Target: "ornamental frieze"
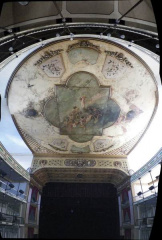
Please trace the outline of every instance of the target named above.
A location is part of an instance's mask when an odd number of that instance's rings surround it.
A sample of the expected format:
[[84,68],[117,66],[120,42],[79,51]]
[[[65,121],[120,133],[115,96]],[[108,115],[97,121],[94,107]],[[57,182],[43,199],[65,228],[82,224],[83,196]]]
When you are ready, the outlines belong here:
[[128,169],[127,160],[125,159],[93,159],[87,158],[89,159],[82,157],[84,158],[45,158],[35,157],[32,166],[33,170],[36,171],[37,169],[44,168],[63,168],[67,167],[86,168],[93,168],[97,170],[98,169],[105,168],[105,172],[107,168],[112,169],[119,169],[122,171],[123,171],[128,174]]
[[66,166],[81,167],[94,167],[96,165],[96,161],[94,160],[79,159],[72,159],[74,160],[70,159],[66,159],[64,162],[64,163]]
[[81,47],[86,48],[84,47],[88,48],[91,48],[98,51],[100,54],[100,47],[96,45],[95,45],[92,43],[88,41],[84,41],[86,40],[82,41],[79,41],[79,42],[68,46],[67,52],[71,51],[72,49]]

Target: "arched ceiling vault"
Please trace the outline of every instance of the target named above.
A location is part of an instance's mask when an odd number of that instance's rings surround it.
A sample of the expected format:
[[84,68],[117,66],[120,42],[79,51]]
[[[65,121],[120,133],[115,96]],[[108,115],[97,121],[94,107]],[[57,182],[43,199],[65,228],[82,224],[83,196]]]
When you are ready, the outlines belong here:
[[[7,2],[3,4],[0,18],[1,24],[1,36],[6,36],[2,40],[0,45],[2,52],[0,59],[4,59],[8,55],[13,54],[19,50],[36,42],[50,38],[56,35],[57,39],[47,45],[43,45],[21,62],[14,72],[9,82],[6,93],[9,109],[14,122],[20,134],[34,155],[31,173],[41,184],[51,181],[84,182],[110,182],[116,186],[129,175],[127,161],[127,156],[138,143],[146,131],[154,116],[158,103],[158,94],[156,80],[148,65],[133,52],[120,45],[102,37],[108,33],[107,37],[112,36],[117,38],[127,35],[127,40],[139,43],[142,47],[146,47],[155,52],[158,41],[156,30],[156,23],[150,0],[131,0],[127,1],[63,1],[29,2],[25,7],[16,2]],[[100,34],[100,38],[82,36],[78,38],[76,34],[85,34]]]
[[[112,42],[91,38],[76,38],[72,41],[68,39],[53,42],[48,45],[41,48],[27,57],[16,69],[10,81],[8,96],[8,104],[10,112],[20,133],[34,155],[33,169],[38,170],[41,166],[48,167],[53,166],[57,167],[74,168],[80,164],[91,169],[106,167],[112,169],[119,168],[124,170],[126,176],[128,173],[124,162],[128,154],[134,147],[142,137],[154,115],[158,101],[158,96],[156,82],[150,69],[145,62],[132,52],[119,45]],[[115,159],[112,163],[110,160]],[[87,181],[86,177],[82,178]]]

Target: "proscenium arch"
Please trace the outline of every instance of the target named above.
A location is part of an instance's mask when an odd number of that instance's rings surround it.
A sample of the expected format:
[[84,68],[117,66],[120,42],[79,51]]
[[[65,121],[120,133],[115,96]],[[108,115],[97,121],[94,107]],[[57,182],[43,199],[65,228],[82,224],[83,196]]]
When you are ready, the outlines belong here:
[[[46,183],[51,182],[55,182],[84,183],[89,183],[87,182],[94,183],[111,183],[116,187],[121,182],[130,177],[128,173],[122,169],[116,168],[102,168],[98,169],[94,168],[74,168],[64,167],[60,168],[48,167],[43,167],[32,171],[32,177],[34,177],[43,187]],[[77,178],[78,174],[82,174],[82,178]]]

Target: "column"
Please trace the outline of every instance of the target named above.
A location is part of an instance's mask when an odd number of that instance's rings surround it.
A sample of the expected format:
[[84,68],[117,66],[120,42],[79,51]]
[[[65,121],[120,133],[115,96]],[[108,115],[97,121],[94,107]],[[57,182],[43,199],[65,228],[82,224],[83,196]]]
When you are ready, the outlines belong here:
[[119,194],[118,199],[119,214],[120,226],[121,228],[122,226],[122,215],[121,202],[121,198]]
[[130,206],[131,220],[131,225],[134,225],[134,216],[133,207],[132,194],[130,189],[128,192],[129,202]]
[[28,223],[28,219],[30,204],[31,200],[32,188],[30,188],[29,191],[27,202],[26,214],[25,223]]
[[37,224],[39,227],[39,220],[40,206],[41,198],[41,194],[39,193],[38,201],[37,214]]

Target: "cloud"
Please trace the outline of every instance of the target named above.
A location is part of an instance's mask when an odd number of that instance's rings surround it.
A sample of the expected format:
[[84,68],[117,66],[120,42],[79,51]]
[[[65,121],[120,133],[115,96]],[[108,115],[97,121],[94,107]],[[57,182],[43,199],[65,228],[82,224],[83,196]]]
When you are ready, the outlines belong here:
[[21,147],[23,147],[27,148],[26,144],[23,142],[23,140],[17,137],[7,134],[6,133],[6,137],[17,145]]

